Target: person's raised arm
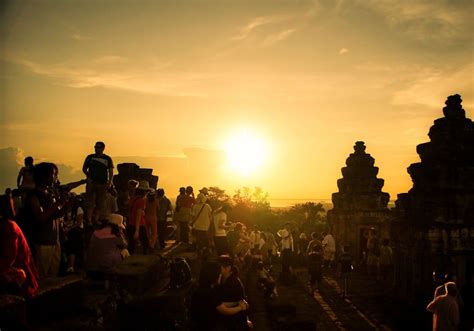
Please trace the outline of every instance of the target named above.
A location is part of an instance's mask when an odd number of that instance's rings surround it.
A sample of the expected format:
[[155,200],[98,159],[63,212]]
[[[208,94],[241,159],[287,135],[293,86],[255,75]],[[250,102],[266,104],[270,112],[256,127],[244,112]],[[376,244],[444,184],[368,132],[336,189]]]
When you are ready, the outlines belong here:
[[23,176],[24,168],[21,168],[18,175],[17,180],[17,185],[18,189],[20,187],[21,179]]
[[439,297],[435,298],[432,302],[430,302],[426,308],[428,312],[435,313],[438,303],[439,299],[437,299],[441,297]]
[[85,159],[82,170],[84,174],[85,174],[88,179],[89,177],[89,156]]

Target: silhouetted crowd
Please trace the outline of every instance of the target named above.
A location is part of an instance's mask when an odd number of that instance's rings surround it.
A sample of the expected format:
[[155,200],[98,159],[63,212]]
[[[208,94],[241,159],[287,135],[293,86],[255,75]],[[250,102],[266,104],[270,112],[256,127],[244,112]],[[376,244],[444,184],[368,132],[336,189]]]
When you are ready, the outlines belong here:
[[[7,189],[0,201],[0,294],[5,293],[33,297],[39,289],[38,280],[84,271],[91,277],[98,277],[111,271],[131,254],[152,254],[163,250],[174,241],[196,251],[202,263],[198,284],[191,303],[191,318],[197,330],[244,330],[253,326],[248,316],[249,306],[244,285],[240,278],[240,271],[254,274],[265,297],[271,300],[279,295],[271,270],[276,261],[281,265],[280,281],[284,284],[293,284],[295,267],[306,267],[309,274],[309,287],[315,292],[322,286],[323,269],[331,270],[340,277],[343,287],[343,297],[349,296],[351,277],[355,262],[348,246],[342,246],[339,252],[334,238],[330,233],[307,233],[296,231],[289,222],[276,233],[259,230],[257,226],[248,227],[242,222],[231,222],[228,218],[231,204],[224,202],[213,209],[209,203],[208,188],[201,188],[196,196],[192,186],[180,187],[174,208],[163,188],[153,189],[147,180],[129,180],[125,200],[126,209],[120,211],[117,202],[118,193],[113,184],[113,160],[104,153],[105,144],[99,141],[94,146],[95,152],[86,157],[83,168],[86,179],[66,184],[60,184],[58,167],[54,163],[44,162],[35,165],[32,157],[25,158],[25,166],[19,171],[16,190]],[[379,240],[373,228],[366,233],[363,254],[358,266],[373,279],[393,285],[393,258],[388,239]],[[434,313],[436,328],[446,330],[459,324],[458,292],[455,283],[447,278],[426,309]],[[77,195],[70,191],[85,184],[85,194]]]

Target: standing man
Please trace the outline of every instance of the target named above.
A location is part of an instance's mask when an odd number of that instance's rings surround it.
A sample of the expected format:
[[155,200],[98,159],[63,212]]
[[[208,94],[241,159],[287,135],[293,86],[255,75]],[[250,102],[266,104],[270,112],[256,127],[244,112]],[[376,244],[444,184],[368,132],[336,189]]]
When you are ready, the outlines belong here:
[[114,168],[112,159],[107,155],[103,153],[105,148],[104,142],[99,141],[94,145],[95,153],[87,156],[84,162],[83,169],[84,174],[87,176],[86,193],[86,215],[89,222],[97,223],[100,214],[105,212],[105,207],[106,193],[108,189],[112,184],[113,174],[113,168]]
[[323,241],[322,239],[323,255],[324,265],[328,268],[332,268],[334,263],[335,259],[336,246],[334,238],[330,233],[322,232]]
[[192,224],[191,224],[195,234],[198,252],[202,254],[202,250],[206,247],[209,248],[208,232],[212,218],[212,209],[209,204],[206,203],[207,197],[203,193],[199,193],[196,199],[196,203],[192,206],[192,214],[193,220]]
[[195,202],[193,190],[192,186],[188,186],[185,190],[185,195],[180,198],[177,202],[178,214],[178,223],[180,238],[179,236],[179,241],[188,244],[189,242],[189,227],[191,224],[193,219],[192,214],[192,208]]
[[161,188],[156,191],[158,199],[157,214],[158,242],[159,240],[160,249],[165,249],[165,244],[167,228],[168,224],[167,223],[167,219],[172,213],[172,205],[170,200],[165,196],[165,192],[163,188]]
[[433,313],[433,331],[450,330],[456,330],[460,322],[459,307],[456,298],[458,292],[455,282],[449,282],[445,284],[445,289],[446,294],[441,295],[435,298],[432,302],[428,304],[427,309],[429,312]]

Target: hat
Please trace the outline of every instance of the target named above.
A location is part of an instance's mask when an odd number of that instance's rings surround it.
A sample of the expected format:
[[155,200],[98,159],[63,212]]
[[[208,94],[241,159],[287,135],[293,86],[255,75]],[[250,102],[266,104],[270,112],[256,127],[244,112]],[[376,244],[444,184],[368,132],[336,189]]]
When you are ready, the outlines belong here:
[[118,225],[120,228],[125,229],[125,227],[123,224],[123,216],[119,214],[112,213],[107,216],[108,223]]
[[207,199],[207,198],[203,193],[199,193],[196,198],[196,202],[199,203],[205,203]]
[[105,143],[101,141],[97,141],[95,144],[95,147],[101,147],[101,148],[105,147]]
[[128,187],[131,187],[136,188],[138,186],[139,182],[135,180],[131,179],[127,182]]
[[154,189],[149,186],[149,182],[145,180],[140,180],[138,185],[137,189],[140,189],[146,191],[153,191]]
[[209,194],[208,193],[208,189],[205,187],[203,187],[203,188],[199,190],[199,192],[204,194],[205,195]]
[[228,255],[220,255],[217,259],[217,261],[220,265],[225,267],[229,266],[233,266],[233,259]]

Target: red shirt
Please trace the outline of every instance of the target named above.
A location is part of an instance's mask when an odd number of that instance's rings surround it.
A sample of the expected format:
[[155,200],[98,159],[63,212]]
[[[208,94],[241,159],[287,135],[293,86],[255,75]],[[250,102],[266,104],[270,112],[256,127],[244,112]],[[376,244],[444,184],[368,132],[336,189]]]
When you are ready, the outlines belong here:
[[0,275],[6,275],[13,267],[24,271],[26,275],[26,279],[21,286],[21,290],[25,296],[30,297],[35,295],[39,286],[37,281],[38,275],[36,267],[30,250],[27,242],[21,230],[15,222],[7,220],[4,225],[4,235],[2,239],[3,252],[0,258]]
[[191,208],[195,202],[195,198],[191,196],[186,194],[186,195],[181,197],[179,200],[179,207],[187,208]]
[[129,225],[136,226],[137,226],[136,221],[136,215],[138,210],[141,209],[140,224],[139,222],[138,226],[145,226],[145,212],[146,202],[144,197],[134,197],[132,201],[130,206],[129,219],[130,220]]

